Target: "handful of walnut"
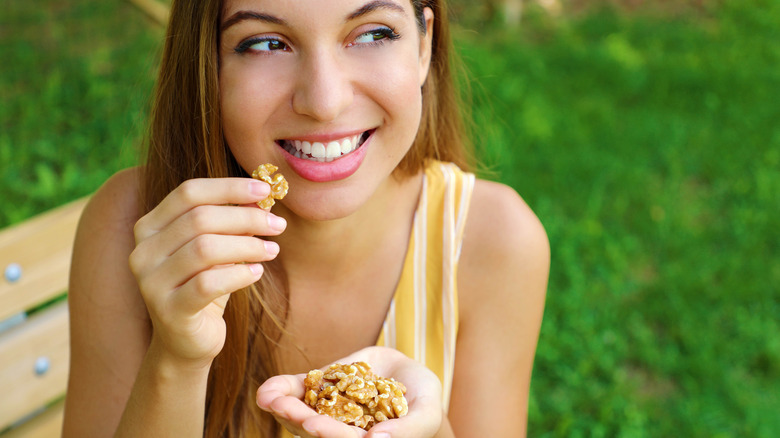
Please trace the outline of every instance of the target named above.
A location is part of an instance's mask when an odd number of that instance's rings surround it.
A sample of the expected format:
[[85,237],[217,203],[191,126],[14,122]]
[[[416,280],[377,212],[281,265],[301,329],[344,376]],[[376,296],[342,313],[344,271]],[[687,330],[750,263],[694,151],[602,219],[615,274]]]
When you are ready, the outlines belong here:
[[257,203],[258,206],[263,209],[268,210],[275,204],[275,199],[283,199],[288,192],[289,186],[283,175],[280,173],[273,175],[278,169],[278,167],[269,163],[261,164],[252,174],[252,178],[264,181],[271,186],[271,193],[267,198]]
[[309,372],[304,381],[305,389],[304,401],[320,414],[324,414],[350,425],[357,426],[367,430],[377,423],[390,419],[405,416],[408,412],[408,405],[405,396],[406,388],[402,383],[395,380],[376,376],[366,362],[355,362],[349,365],[333,364],[324,372],[316,369]]

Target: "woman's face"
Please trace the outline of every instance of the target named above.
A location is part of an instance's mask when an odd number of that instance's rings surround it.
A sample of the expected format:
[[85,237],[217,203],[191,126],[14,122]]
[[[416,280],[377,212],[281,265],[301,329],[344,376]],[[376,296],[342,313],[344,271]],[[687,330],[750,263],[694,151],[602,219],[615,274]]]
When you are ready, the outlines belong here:
[[414,141],[421,117],[421,87],[427,75],[430,56],[432,12],[426,8],[427,34],[421,36],[410,0],[225,0],[221,27],[219,83],[224,134],[232,152],[242,167],[249,172],[260,164],[268,162],[278,165],[290,184],[289,196],[282,202],[294,213],[312,219],[331,219],[345,216],[363,205],[380,186],[386,182]]

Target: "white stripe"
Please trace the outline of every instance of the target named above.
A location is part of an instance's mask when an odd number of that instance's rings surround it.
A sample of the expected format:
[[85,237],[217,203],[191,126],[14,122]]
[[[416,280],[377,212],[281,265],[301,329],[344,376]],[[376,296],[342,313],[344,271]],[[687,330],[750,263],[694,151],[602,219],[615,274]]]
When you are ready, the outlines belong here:
[[459,260],[462,247],[462,237],[469,205],[475,182],[475,175],[467,172],[464,176],[459,210],[457,219],[456,230],[457,248],[455,256],[455,261]]
[[453,319],[454,315],[454,303],[453,298],[454,290],[453,265],[455,232],[454,227],[454,220],[455,176],[451,166],[442,164],[441,168],[445,183],[445,190],[442,228],[443,232],[442,251],[442,292],[443,356],[443,394],[443,405],[446,411],[449,404],[453,374],[454,358],[454,347],[452,343],[455,338],[454,331],[455,323]]
[[395,297],[391,301],[387,316],[385,321],[383,325],[384,337],[384,346],[396,349],[396,330],[395,301]]
[[422,187],[420,203],[418,210],[415,215],[414,231],[415,239],[415,246],[413,266],[414,266],[414,281],[415,343],[415,355],[414,359],[421,363],[425,364],[426,324],[425,326],[426,313],[425,297],[426,287],[426,263],[427,229],[427,177],[423,175]]

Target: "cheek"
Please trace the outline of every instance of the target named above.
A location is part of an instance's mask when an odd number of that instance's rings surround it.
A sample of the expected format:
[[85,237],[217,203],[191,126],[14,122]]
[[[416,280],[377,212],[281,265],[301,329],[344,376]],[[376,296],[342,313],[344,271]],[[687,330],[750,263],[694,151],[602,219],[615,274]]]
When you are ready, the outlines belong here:
[[279,79],[265,72],[259,74],[247,68],[238,68],[229,64],[221,69],[219,82],[220,90],[220,107],[224,133],[225,137],[231,146],[249,141],[253,141],[260,132],[257,128],[266,124],[278,103],[278,99]]
[[270,161],[263,147],[259,147],[264,143],[262,126],[266,126],[272,112],[272,102],[264,96],[269,88],[265,80],[257,75],[247,74],[243,71],[232,69],[221,69],[219,81],[220,91],[220,111],[224,138],[232,154],[245,171],[250,172],[258,163]]
[[414,120],[419,119],[421,108],[421,88],[419,84],[419,77],[417,67],[417,57],[407,55],[394,58],[390,58],[389,61],[373,64],[369,70],[371,77],[364,88],[369,96],[373,96],[373,100],[380,104],[390,118],[398,120]]

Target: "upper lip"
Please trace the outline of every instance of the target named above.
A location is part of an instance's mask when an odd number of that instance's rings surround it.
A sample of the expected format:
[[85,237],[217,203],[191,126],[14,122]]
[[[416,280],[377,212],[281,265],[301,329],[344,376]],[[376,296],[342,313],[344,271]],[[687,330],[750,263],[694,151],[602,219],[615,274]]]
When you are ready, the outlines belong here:
[[315,142],[319,142],[324,143],[332,141],[339,140],[357,135],[363,134],[364,132],[369,131],[374,128],[368,128],[370,129],[351,130],[347,130],[335,132],[321,133],[313,133],[301,135],[297,135],[280,138],[276,141],[287,141],[294,140],[307,141],[312,143]]

